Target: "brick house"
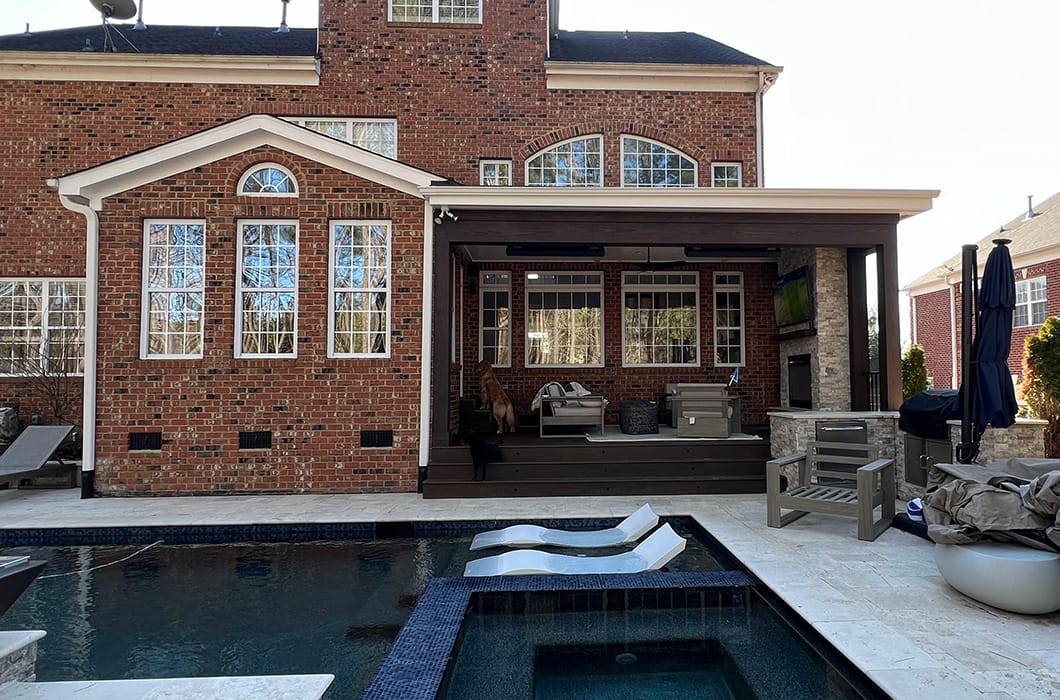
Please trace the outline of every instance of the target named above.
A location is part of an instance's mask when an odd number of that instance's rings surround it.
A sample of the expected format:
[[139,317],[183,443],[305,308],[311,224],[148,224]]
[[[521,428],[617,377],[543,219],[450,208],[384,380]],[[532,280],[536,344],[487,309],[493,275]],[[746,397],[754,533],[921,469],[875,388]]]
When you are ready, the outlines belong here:
[[[435,495],[490,493],[471,481],[467,448],[451,446],[460,398],[477,394],[476,361],[489,359],[523,417],[539,387],[550,380],[576,380],[611,399],[610,422],[621,398],[657,398],[668,381],[723,381],[738,367],[744,424],[765,425],[767,408],[789,405],[789,357],[806,358],[806,404],[821,409],[868,409],[864,258],[877,252],[882,357],[898,356],[896,229],[899,219],[928,209],[935,192],[901,190],[769,189],[762,185],[762,102],[781,69],[705,37],[687,33],[566,32],[558,29],[559,0],[477,0],[421,7],[403,0],[320,0],[319,30],[121,26],[112,52],[100,26],[0,37],[0,75],[7,113],[0,152],[5,175],[0,202],[0,403],[19,403],[23,418],[40,411],[15,362],[65,334],[84,339],[85,493],[368,492],[434,490]],[[765,449],[746,445],[723,449],[701,445],[673,447],[671,476],[657,467],[661,446],[632,459],[626,475],[637,491],[763,490]],[[601,474],[592,487],[569,483],[589,457],[575,450],[531,454],[529,447],[505,451],[506,493],[521,493],[512,471],[552,468],[555,493],[610,492],[616,476]],[[778,328],[773,301],[775,281],[796,272],[808,278],[817,313],[796,330]],[[882,407],[900,403],[900,368],[883,363]]]
[[[1022,362],[1026,337],[1037,332],[1048,317],[1060,315],[1060,194],[1056,194],[1032,208],[1028,202],[1028,210],[977,242],[980,277],[994,239],[1008,239],[1015,273],[1017,305],[1014,315],[1012,341],[1008,364],[1014,382],[1022,382]],[[925,273],[904,288],[910,296],[912,340],[924,348],[928,374],[934,387],[958,389],[960,381],[960,355],[962,282],[961,255],[958,254]]]

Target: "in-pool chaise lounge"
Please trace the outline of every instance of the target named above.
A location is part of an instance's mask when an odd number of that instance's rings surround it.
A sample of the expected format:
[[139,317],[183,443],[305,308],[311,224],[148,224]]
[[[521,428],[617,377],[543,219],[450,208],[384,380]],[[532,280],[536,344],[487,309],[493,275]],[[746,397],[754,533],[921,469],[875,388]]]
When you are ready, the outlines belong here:
[[472,551],[498,546],[517,547],[531,547],[545,545],[560,547],[587,548],[608,547],[637,541],[658,524],[659,518],[652,510],[649,504],[645,504],[613,528],[589,531],[574,531],[555,529],[526,524],[515,525],[502,529],[480,533],[475,536],[470,547]]
[[464,576],[488,576],[530,574],[624,574],[658,570],[685,549],[686,540],[675,533],[669,524],[665,524],[631,551],[608,556],[590,557],[549,553],[530,549],[513,551],[468,562],[465,568]]

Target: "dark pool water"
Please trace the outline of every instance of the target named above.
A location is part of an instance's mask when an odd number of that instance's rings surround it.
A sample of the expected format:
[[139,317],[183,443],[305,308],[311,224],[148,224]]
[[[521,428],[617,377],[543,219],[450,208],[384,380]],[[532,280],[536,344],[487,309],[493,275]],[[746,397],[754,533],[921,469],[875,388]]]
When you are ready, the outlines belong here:
[[[219,545],[158,545],[120,562],[142,548],[138,546],[5,548],[2,554],[28,554],[49,562],[42,575],[0,620],[0,629],[43,629],[48,635],[40,642],[36,676],[40,681],[229,675],[331,673],[337,677],[326,697],[336,700],[359,697],[380,665],[431,577],[461,577],[466,561],[481,554],[467,551],[473,532],[454,536],[296,543],[242,543]],[[686,550],[670,565],[670,570],[715,570],[722,567],[693,539]]]

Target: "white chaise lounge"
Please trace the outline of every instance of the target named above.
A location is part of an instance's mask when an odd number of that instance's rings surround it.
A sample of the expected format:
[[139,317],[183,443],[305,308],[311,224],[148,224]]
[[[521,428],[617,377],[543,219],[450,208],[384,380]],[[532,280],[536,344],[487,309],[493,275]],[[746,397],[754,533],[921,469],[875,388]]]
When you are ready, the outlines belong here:
[[590,557],[549,553],[531,549],[513,551],[468,562],[465,568],[464,576],[488,576],[534,574],[625,574],[657,570],[666,564],[685,548],[686,540],[675,533],[669,524],[665,524],[631,551],[608,556]]
[[658,524],[659,519],[649,505],[645,504],[613,528],[589,531],[573,531],[548,528],[528,524],[514,525],[506,528],[479,533],[474,538],[470,547],[472,551],[498,546],[517,547],[532,547],[546,545],[576,548],[593,548],[614,546],[636,541],[649,532]]

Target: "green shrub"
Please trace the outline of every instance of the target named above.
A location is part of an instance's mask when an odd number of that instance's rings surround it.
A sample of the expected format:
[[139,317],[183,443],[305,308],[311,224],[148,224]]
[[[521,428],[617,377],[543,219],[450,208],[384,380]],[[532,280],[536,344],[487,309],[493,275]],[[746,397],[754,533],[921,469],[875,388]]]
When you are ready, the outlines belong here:
[[914,344],[907,349],[902,358],[902,377],[903,399],[907,399],[913,395],[928,388],[927,373],[924,351],[921,346]]
[[1023,396],[1037,417],[1048,421],[1045,438],[1046,444],[1045,449],[1046,457],[1060,457],[1060,318],[1052,317],[1047,319],[1037,334],[1026,338],[1023,361],[1024,379],[1021,388]]

